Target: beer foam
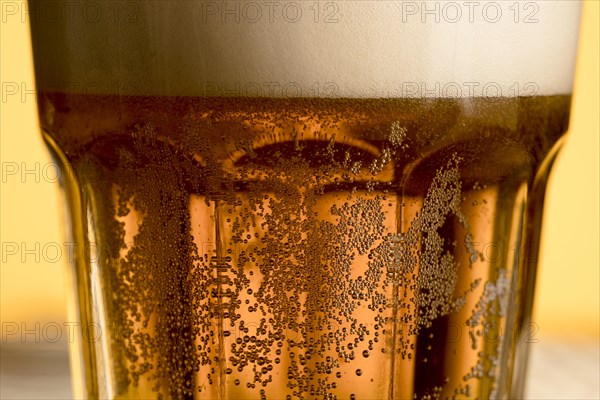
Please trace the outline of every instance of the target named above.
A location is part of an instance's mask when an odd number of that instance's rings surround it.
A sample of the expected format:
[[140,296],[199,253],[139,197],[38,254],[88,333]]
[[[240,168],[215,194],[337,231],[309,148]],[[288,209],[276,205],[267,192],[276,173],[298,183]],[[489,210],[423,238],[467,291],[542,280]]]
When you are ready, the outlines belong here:
[[[579,1],[430,1],[426,2],[357,0],[320,2],[292,1],[161,1],[136,2],[108,1],[95,3],[35,0],[30,2],[37,84],[40,89],[89,93],[153,95],[283,97],[425,97],[518,96],[569,94],[572,90],[580,9]],[[55,5],[52,12],[45,10],[51,3]]]

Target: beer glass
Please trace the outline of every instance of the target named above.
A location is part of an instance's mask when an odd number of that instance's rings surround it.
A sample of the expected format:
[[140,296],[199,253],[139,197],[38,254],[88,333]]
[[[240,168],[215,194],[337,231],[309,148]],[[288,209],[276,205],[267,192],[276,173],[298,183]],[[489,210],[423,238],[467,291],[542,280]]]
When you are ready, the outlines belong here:
[[412,399],[521,398],[528,343],[536,340],[537,326],[530,319],[544,192],[549,170],[568,126],[580,8],[578,1],[451,2],[445,1],[198,1],[192,0],[104,1],[29,0],[41,133],[60,167],[75,261],[70,267],[73,318],[83,327],[71,351],[76,397],[111,399],[140,398],[187,399]]

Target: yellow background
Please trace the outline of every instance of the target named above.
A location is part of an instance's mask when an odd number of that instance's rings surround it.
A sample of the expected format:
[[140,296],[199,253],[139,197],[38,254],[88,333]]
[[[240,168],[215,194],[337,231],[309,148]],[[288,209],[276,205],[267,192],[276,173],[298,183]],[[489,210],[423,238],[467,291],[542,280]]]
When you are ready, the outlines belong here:
[[[599,147],[599,22],[599,3],[595,0],[587,0],[585,5],[570,133],[554,167],[547,198],[534,321],[538,324],[540,341],[548,334],[563,337],[597,338],[599,334]],[[44,167],[50,160],[42,142],[37,125],[35,96],[29,93],[22,102],[20,96],[12,96],[1,103],[1,163],[25,163],[29,169],[39,164],[39,183],[34,174],[26,175],[26,182],[21,182],[20,175],[6,177],[1,190],[1,242],[27,243],[30,248],[38,241],[42,247],[48,243],[63,243],[58,186],[44,178]],[[23,264],[19,256],[5,256],[7,261],[1,265],[1,322],[27,323],[56,321],[60,324],[66,320],[66,301],[63,263],[36,262],[31,254]],[[17,83],[21,90],[34,90],[34,85],[28,25],[14,17],[1,24],[1,84]]]

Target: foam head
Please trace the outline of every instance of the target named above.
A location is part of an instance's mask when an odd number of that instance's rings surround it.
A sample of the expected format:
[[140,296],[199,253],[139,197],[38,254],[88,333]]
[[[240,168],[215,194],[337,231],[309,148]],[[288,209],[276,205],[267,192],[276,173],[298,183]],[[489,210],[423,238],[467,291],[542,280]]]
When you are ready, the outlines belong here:
[[88,93],[210,96],[311,97],[438,97],[501,96],[568,94],[572,89],[580,7],[579,1],[448,2],[378,1],[365,0],[321,2],[285,1],[159,1],[137,2],[119,1],[87,2],[30,0],[30,10],[38,86],[42,89]]

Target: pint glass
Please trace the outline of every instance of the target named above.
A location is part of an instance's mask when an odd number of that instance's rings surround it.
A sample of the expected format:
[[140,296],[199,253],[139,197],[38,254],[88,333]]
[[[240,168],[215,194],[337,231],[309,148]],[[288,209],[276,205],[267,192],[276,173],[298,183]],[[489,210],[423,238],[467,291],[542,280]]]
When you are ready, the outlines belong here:
[[71,351],[76,397],[109,399],[412,399],[521,398],[528,343],[535,340],[537,328],[530,318],[543,199],[548,173],[568,126],[580,5],[577,1],[452,2],[444,1],[198,1],[194,0],[106,1],[29,0],[41,134],[60,167],[75,261],[70,267],[73,318],[83,327]]

